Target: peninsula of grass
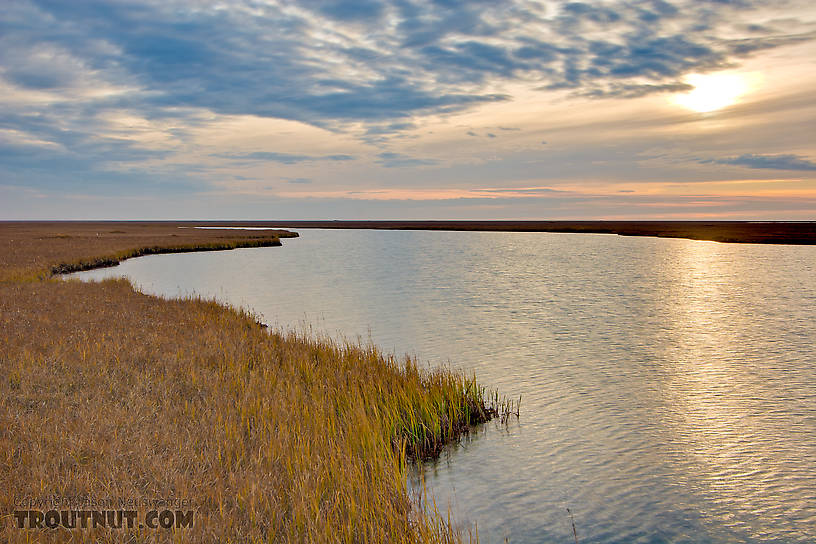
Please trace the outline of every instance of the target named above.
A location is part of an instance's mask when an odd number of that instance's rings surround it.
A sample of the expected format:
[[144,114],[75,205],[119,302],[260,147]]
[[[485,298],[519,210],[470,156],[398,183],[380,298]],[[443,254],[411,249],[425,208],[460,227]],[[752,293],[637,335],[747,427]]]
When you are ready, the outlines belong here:
[[[451,371],[421,369],[413,359],[398,360],[373,348],[288,332],[267,332],[249,312],[201,299],[167,299],[140,294],[125,279],[90,283],[56,278],[56,273],[112,264],[126,257],[154,253],[278,245],[287,232],[180,229],[171,224],[129,223],[0,223],[0,542],[459,542],[467,537],[440,515],[421,510],[406,491],[406,468],[411,459],[430,457],[473,425],[509,409],[472,379]],[[140,521],[151,507],[143,504],[188,504],[195,513],[192,528],[19,529],[13,511],[53,509],[53,499],[73,501],[55,510],[121,509],[120,500],[137,501]]]

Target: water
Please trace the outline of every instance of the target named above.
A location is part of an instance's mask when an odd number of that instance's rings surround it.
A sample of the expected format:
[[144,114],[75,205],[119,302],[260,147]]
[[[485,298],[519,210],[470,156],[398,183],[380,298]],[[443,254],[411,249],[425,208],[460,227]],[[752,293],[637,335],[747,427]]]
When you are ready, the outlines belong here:
[[477,527],[482,542],[574,542],[568,508],[572,510],[580,543],[816,542],[816,247],[750,245],[587,234],[302,230],[300,239],[284,240],[284,247],[154,256],[127,261],[119,267],[82,273],[84,279],[127,275],[146,292],[174,296],[193,292],[252,308],[268,322],[284,326],[307,323],[333,334],[370,338],[388,350],[413,353],[432,365],[445,364],[475,372],[482,383],[523,398],[521,418],[505,426],[492,422],[413,476],[412,485],[421,486],[420,475],[442,510],[450,507],[458,523]]

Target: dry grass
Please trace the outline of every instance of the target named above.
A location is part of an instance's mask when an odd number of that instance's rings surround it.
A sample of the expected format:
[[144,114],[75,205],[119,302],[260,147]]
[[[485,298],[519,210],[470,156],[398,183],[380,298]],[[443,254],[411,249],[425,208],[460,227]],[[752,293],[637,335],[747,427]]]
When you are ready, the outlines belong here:
[[[96,231],[37,225],[0,228],[0,241],[13,240],[14,255],[4,254],[0,298],[0,541],[174,542],[456,542],[464,538],[441,517],[422,514],[405,493],[406,459],[432,455],[472,423],[485,420],[509,406],[485,405],[485,392],[474,381],[448,371],[420,371],[412,360],[396,361],[371,347],[345,345],[295,334],[268,333],[247,313],[202,300],[165,300],[138,293],[123,279],[95,284],[49,279],[37,280],[58,264],[126,254],[142,247],[162,247],[173,232],[168,228],[116,224],[97,242]],[[196,524],[189,530],[19,530],[10,515],[18,498],[50,495],[148,499],[162,496],[193,499]],[[172,245],[243,244],[262,240],[235,233],[182,230]]]
[[190,228],[189,224],[146,222],[36,222],[0,222],[0,281],[15,280],[19,281],[44,279],[56,272],[63,272],[112,265],[123,259],[148,253],[227,249],[276,245],[280,245],[279,239],[298,235],[284,230],[270,231],[251,231],[203,230]]

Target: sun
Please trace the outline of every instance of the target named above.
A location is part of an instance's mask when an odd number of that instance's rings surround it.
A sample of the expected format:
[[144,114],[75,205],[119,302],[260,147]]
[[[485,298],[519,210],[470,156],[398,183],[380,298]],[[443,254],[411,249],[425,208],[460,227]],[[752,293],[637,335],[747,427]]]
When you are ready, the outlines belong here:
[[691,110],[702,113],[715,111],[735,104],[748,90],[748,82],[745,76],[738,74],[693,74],[686,77],[686,82],[694,88],[688,93],[675,96],[674,101],[678,104]]

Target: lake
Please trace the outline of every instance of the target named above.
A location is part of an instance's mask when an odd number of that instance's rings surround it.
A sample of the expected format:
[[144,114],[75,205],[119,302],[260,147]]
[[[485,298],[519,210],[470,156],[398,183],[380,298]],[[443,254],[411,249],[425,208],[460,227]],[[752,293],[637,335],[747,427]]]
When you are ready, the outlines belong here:
[[169,296],[197,294],[251,309],[273,326],[302,328],[374,342],[390,352],[415,354],[421,361],[474,372],[481,383],[512,397],[522,396],[520,418],[505,425],[493,421],[415,472],[410,483],[414,489],[425,486],[443,511],[449,508],[458,524],[477,527],[481,542],[574,542],[571,511],[580,543],[813,543],[816,537],[816,246],[725,244],[686,240],[582,234],[301,229],[299,239],[283,240],[284,247],[152,256],[129,260],[117,267],[76,274],[84,279],[127,276],[144,292]]

